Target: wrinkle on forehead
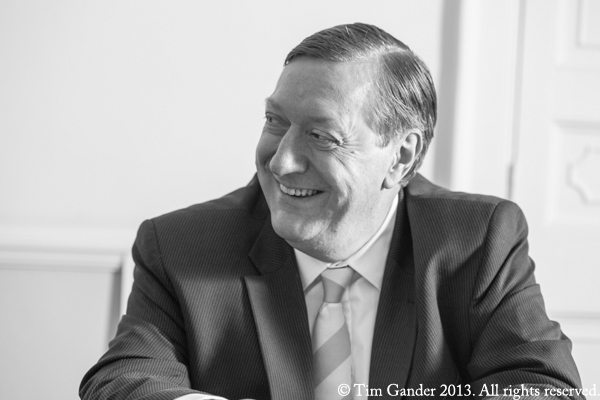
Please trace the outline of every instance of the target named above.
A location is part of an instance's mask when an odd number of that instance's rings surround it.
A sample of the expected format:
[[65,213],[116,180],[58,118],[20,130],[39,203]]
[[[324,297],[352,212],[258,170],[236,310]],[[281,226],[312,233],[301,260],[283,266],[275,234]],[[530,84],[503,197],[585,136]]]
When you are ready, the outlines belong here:
[[370,120],[366,112],[370,113],[371,100],[379,68],[378,63],[375,59],[358,60],[349,62],[335,62],[305,57],[293,61],[284,68],[273,95],[266,100],[267,104],[279,109],[289,106],[288,102],[293,102],[296,106],[306,100],[306,95],[310,96],[312,103],[304,103],[303,106],[314,119],[324,119],[336,117],[342,120],[363,116],[366,120]]

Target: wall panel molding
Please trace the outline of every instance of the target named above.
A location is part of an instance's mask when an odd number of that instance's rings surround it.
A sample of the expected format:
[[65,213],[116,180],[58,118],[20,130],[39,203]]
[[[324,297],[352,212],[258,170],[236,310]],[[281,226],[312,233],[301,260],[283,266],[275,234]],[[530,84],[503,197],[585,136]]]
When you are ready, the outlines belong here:
[[90,228],[72,227],[42,226],[31,226],[5,225],[0,227],[0,249],[6,249],[17,250],[22,249],[28,252],[32,250],[39,250],[53,252],[80,253],[105,253],[112,254],[130,251],[136,235],[136,228],[126,229]]
[[37,227],[1,227],[0,232],[0,270],[14,269],[23,270],[52,271],[87,272],[115,273],[120,272],[134,240],[135,232],[130,230],[109,230]]
[[563,331],[571,340],[583,343],[591,343],[600,345],[600,315],[595,313],[586,313],[568,312],[554,313],[550,312],[550,319],[556,321],[560,324]]
[[0,249],[0,270],[10,269],[25,270],[48,271],[87,272],[116,273],[121,271],[123,257],[120,253],[110,254],[102,254],[67,252],[55,252],[41,251],[34,249],[28,251],[24,250],[12,250]]

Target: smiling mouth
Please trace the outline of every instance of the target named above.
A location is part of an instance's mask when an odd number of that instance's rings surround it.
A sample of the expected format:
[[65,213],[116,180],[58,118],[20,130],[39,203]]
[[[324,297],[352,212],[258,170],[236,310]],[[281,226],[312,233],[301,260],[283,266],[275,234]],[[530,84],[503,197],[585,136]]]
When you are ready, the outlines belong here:
[[312,189],[297,189],[289,188],[281,184],[280,185],[280,190],[284,193],[291,196],[298,197],[311,197],[316,195],[322,193],[322,191],[320,191]]

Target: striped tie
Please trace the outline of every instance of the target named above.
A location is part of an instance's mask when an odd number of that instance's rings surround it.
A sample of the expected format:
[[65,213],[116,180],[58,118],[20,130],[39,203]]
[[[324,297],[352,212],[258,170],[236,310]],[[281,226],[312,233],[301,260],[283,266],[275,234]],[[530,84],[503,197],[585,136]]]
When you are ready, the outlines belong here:
[[352,387],[351,362],[351,346],[349,334],[345,319],[341,302],[342,296],[352,279],[354,272],[349,266],[338,268],[329,268],[321,274],[324,291],[324,300],[316,319],[312,336],[314,369],[315,399],[320,400],[351,399],[351,393],[344,397],[338,393],[339,385],[346,384]]

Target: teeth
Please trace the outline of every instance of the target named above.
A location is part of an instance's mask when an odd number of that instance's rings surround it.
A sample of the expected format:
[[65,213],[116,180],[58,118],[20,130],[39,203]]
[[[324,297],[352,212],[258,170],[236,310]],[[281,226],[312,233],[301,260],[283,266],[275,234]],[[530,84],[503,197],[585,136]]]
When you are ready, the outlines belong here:
[[281,184],[280,183],[280,187],[281,191],[289,195],[299,197],[309,197],[319,193],[319,191],[311,189],[297,189],[289,188]]

